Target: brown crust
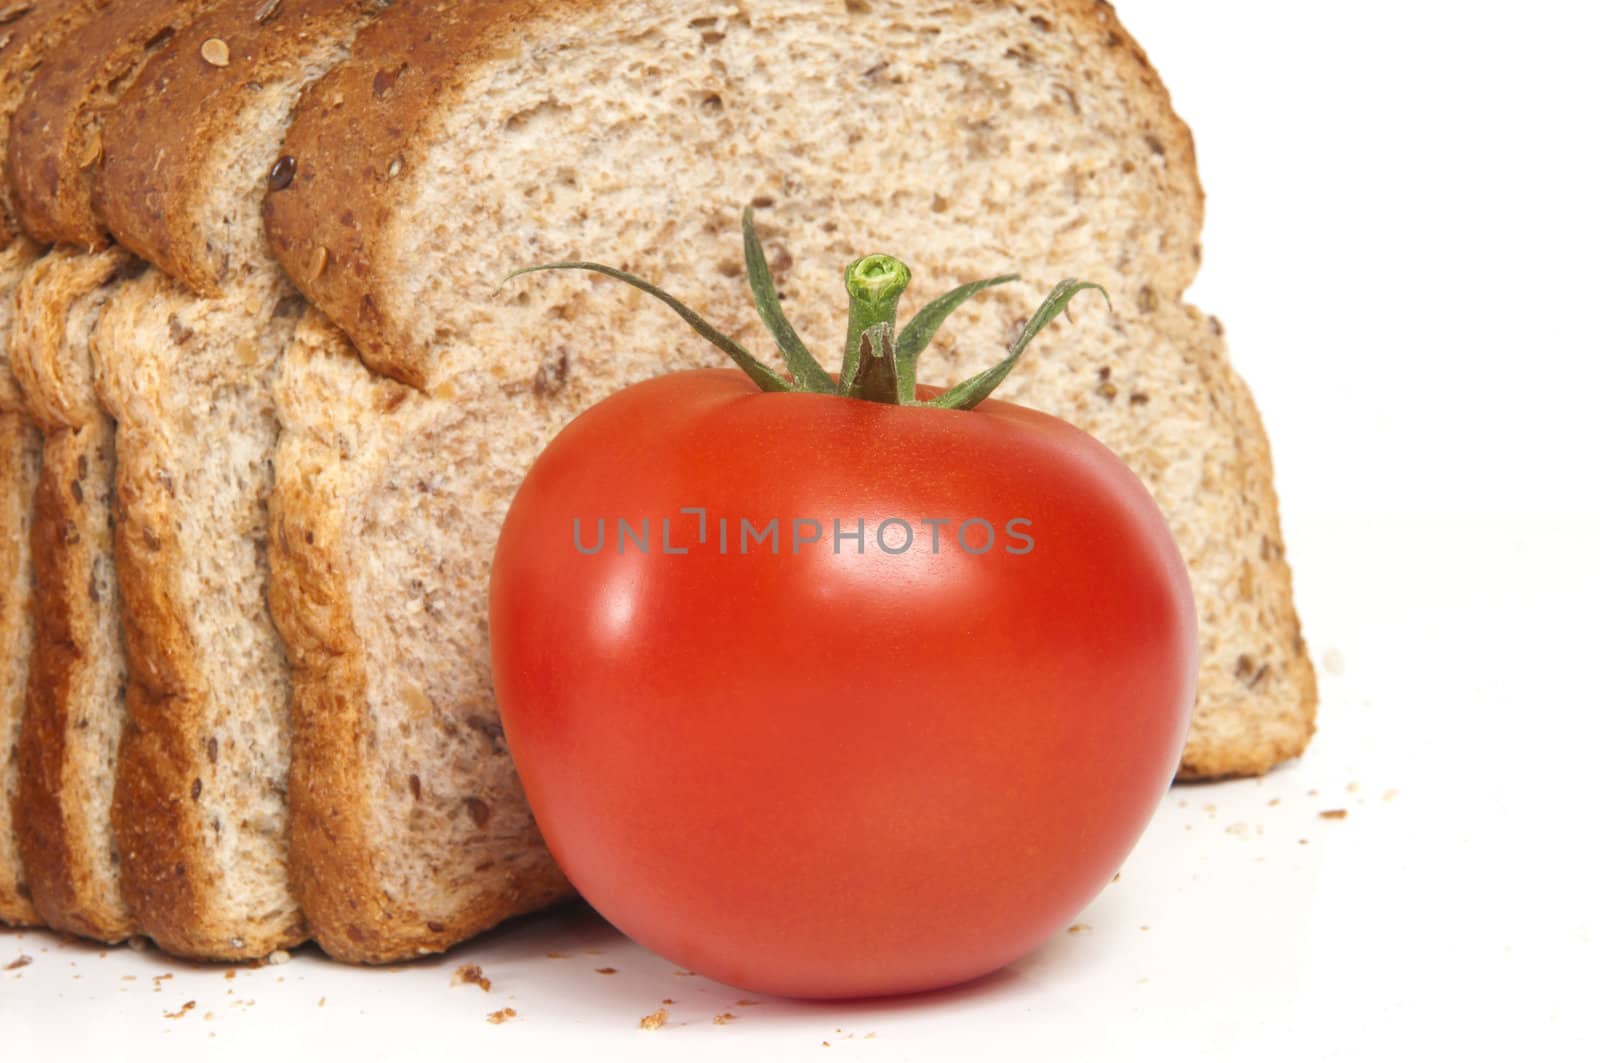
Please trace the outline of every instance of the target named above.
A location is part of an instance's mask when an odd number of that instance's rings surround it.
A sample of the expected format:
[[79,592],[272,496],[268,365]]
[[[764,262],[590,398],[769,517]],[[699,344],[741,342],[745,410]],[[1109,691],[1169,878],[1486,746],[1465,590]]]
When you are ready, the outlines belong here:
[[[419,179],[417,167],[392,168],[394,160],[423,155],[440,99],[450,97],[477,66],[504,53],[504,41],[537,32],[534,27],[601,0],[472,0],[463,3],[401,5],[358,36],[351,59],[310,88],[300,101],[280,158],[293,161],[293,180],[268,192],[263,210],[274,255],[300,290],[351,337],[365,362],[376,371],[418,388],[428,388],[434,364],[432,349],[415,349],[386,314],[381,258],[392,205],[407,182]],[[1100,44],[1130,84],[1143,85],[1170,124],[1165,134],[1169,165],[1194,175],[1194,149],[1189,129],[1172,113],[1168,94],[1144,54],[1120,26],[1109,4],[1080,0],[1054,0],[1064,22],[1076,26],[1105,28]],[[1195,213],[1201,209],[1201,194],[1195,178]],[[1187,276],[1199,266],[1197,247]]]
[[[338,442],[299,431],[289,443],[280,442],[269,530],[270,594],[272,614],[290,651],[294,688],[290,789],[291,829],[291,877],[318,944],[333,957],[346,962],[387,963],[441,951],[516,915],[539,908],[567,895],[566,888],[537,873],[487,886],[449,914],[421,913],[382,889],[376,876],[377,855],[369,819],[369,766],[364,757],[371,728],[365,647],[356,632],[350,583],[352,545],[345,540],[346,507],[358,485],[350,483]],[[356,358],[344,337],[317,311],[309,311],[296,341],[323,356]],[[377,408],[394,408],[410,389],[382,378],[370,378]]]
[[[11,133],[11,118],[23,97],[43,57],[51,53],[60,41],[110,4],[111,0],[0,0],[0,160],[8,156],[6,145]],[[19,231],[14,219],[12,184],[9,177],[0,181],[0,245],[16,236]]]
[[[26,542],[13,532],[21,526],[33,502],[33,476],[27,470],[29,448],[37,448],[38,441],[27,439],[36,429],[16,411],[0,410],[0,639],[4,639],[7,654],[20,654],[32,641],[31,564]],[[37,925],[39,920],[19,861],[7,856],[0,860],[0,921],[15,926]],[[10,762],[5,768],[14,767],[14,746],[9,739],[11,725],[20,723],[21,706],[8,700],[0,711],[0,761]],[[11,801],[5,800],[0,787],[0,834],[9,834],[13,837]],[[21,594],[11,595],[9,590],[21,582]],[[1,852],[15,848],[12,841]],[[21,658],[21,667],[26,668],[26,658]]]
[[18,841],[35,907],[44,922],[58,930],[107,942],[121,941],[135,931],[124,909],[95,889],[86,857],[90,826],[69,794],[87,767],[67,756],[66,734],[74,724],[70,714],[79,673],[89,665],[86,655],[93,603],[88,600],[94,550],[89,537],[78,534],[82,501],[79,468],[112,461],[112,424],[101,417],[78,429],[59,429],[47,435],[32,527],[37,631],[18,746],[19,781],[16,806]]
[[91,208],[91,186],[101,155],[101,128],[107,109],[114,106],[123,88],[151,55],[155,54],[210,0],[150,0],[116,5],[47,55],[14,114],[6,160],[13,187],[17,220],[34,239],[44,243],[62,243],[91,249],[107,245],[110,236]]
[[[228,0],[198,18],[151,61],[106,122],[102,141],[104,158],[94,194],[96,209],[119,242],[202,295],[219,296],[224,272],[208,257],[204,226],[211,221],[196,205],[207,192],[204,159],[215,143],[231,134],[235,118],[257,84],[283,76],[300,63],[308,42],[369,17],[380,7],[376,0],[280,0],[275,6],[263,0]],[[228,64],[223,68],[207,60],[202,49],[213,39],[227,44]]]

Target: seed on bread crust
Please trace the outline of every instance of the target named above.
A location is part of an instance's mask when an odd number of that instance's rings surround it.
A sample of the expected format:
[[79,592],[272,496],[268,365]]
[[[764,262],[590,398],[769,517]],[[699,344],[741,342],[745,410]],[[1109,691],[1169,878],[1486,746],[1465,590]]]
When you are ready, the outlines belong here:
[[230,49],[226,42],[219,38],[208,38],[202,45],[201,50],[202,58],[209,64],[216,67],[227,67],[230,62]]

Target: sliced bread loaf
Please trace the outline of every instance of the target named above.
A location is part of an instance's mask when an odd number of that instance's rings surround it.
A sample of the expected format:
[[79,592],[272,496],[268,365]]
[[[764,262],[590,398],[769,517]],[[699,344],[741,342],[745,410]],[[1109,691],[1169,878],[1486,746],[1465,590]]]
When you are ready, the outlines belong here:
[[117,752],[123,730],[125,673],[118,587],[112,557],[114,426],[95,398],[89,340],[107,296],[130,265],[129,257],[115,249],[93,254],[54,250],[33,264],[19,286],[8,355],[31,416],[45,434],[31,529],[36,627],[18,747],[18,787],[14,823],[32,901],[43,921],[60,930],[104,941],[119,941],[136,929],[119,887],[119,856],[111,828],[110,811]]
[[22,721],[28,662],[33,646],[33,570],[30,547],[33,498],[38,479],[42,445],[11,372],[5,341],[11,331],[16,286],[38,252],[26,240],[17,240],[0,253],[0,922],[27,926],[37,922],[13,828],[13,809],[17,788],[17,738]]
[[268,254],[258,212],[272,163],[300,89],[345,55],[351,38],[381,5],[347,0],[224,0],[179,32],[144,71],[106,122],[96,200],[116,237],[162,267],[121,287],[94,336],[104,401],[117,420],[117,566],[124,594],[130,673],[128,725],[118,769],[113,819],[123,858],[122,889],[142,929],[170,953],[213,960],[257,957],[304,940],[305,926],[288,875],[289,676],[287,658],[267,609],[267,503],[278,427],[271,392],[276,366],[304,304]]
[[[295,663],[297,741],[291,781],[295,868],[318,936],[342,934],[337,951],[375,959],[442,944],[496,916],[443,874],[469,847],[487,867],[532,850],[530,829],[516,820],[513,775],[492,725],[484,598],[491,545],[510,493],[544,441],[578,411],[631,380],[722,360],[640,294],[586,276],[500,282],[517,265],[594,256],[650,276],[701,308],[744,307],[736,218],[744,201],[756,202],[789,313],[818,348],[842,342],[838,268],[856,255],[887,249],[914,264],[918,297],[1017,267],[1032,283],[987,292],[925,356],[925,379],[947,383],[994,359],[1047,285],[1068,272],[1107,283],[1120,312],[1047,334],[1007,385],[1005,396],[1080,420],[1124,453],[1164,506],[1188,558],[1201,608],[1206,663],[1185,777],[1256,772],[1301,749],[1316,700],[1282,557],[1264,435],[1215,333],[1180,301],[1197,265],[1201,199],[1189,136],[1145,58],[1104,5],[1066,0],[1044,5],[777,2],[688,12],[664,0],[592,4],[483,0],[443,8],[399,8],[359,39],[354,56],[303,98],[265,201],[269,236],[281,262],[381,377],[366,377],[327,326],[309,325],[279,391],[285,422],[274,502],[274,605]],[[510,889],[491,898],[502,916],[548,894]],[[330,740],[352,722],[364,741],[352,750]],[[741,339],[760,343],[755,316],[742,313]]]

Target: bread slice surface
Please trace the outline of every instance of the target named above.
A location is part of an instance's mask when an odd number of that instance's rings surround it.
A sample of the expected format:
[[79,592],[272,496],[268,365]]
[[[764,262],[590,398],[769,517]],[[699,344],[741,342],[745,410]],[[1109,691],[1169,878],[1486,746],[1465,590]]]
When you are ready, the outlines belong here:
[[339,959],[379,963],[442,950],[509,917],[569,897],[570,889],[541,842],[507,752],[483,655],[489,560],[499,521],[481,512],[487,498],[502,510],[524,471],[519,459],[532,450],[534,423],[524,417],[496,441],[471,420],[483,407],[440,400],[368,372],[338,330],[315,312],[302,324],[277,386],[284,428],[276,455],[277,481],[272,500],[272,602],[295,668],[294,743],[291,775],[292,863],[297,888],[322,947]]
[[107,297],[131,264],[125,253],[114,250],[87,254],[53,251],[32,264],[18,287],[15,321],[9,339],[9,358],[29,412],[44,435],[31,529],[36,628],[17,749],[18,781],[14,826],[32,901],[42,920],[58,930],[107,942],[122,941],[137,929],[120,891],[120,859],[110,821],[113,777],[123,728],[126,675],[122,645],[120,597],[112,556],[115,425],[98,406],[89,341]]
[[362,37],[354,57],[307,93],[283,150],[294,171],[266,200],[270,238],[293,280],[353,338],[369,366],[424,388],[448,371],[438,363],[452,347],[516,344],[536,320],[499,281],[509,270],[569,249],[575,226],[545,232],[546,217],[587,218],[575,240],[591,254],[601,253],[618,216],[649,226],[651,238],[703,252],[689,283],[706,283],[738,259],[704,239],[708,190],[734,201],[772,197],[790,217],[830,228],[832,248],[923,247],[942,263],[1002,257],[1019,214],[1050,237],[1070,268],[1177,295],[1194,275],[1202,200],[1188,130],[1171,112],[1163,87],[1105,5],[1059,0],[1032,16],[1006,4],[875,3],[858,14],[847,5],[800,0],[751,5],[714,18],[662,0],[602,3],[486,0],[447,7],[401,7]]
[[[923,380],[946,385],[994,362],[1051,283],[1071,274],[1105,283],[1117,311],[1089,311],[1042,334],[998,395],[1072,418],[1114,446],[1158,497],[1189,563],[1201,615],[1202,679],[1183,778],[1257,773],[1300,751],[1312,731],[1316,688],[1294,613],[1262,425],[1217,336],[1181,300],[1197,264],[1202,201],[1190,138],[1146,59],[1103,4],[1059,2],[1030,13],[1005,5],[769,3],[691,18],[662,0],[539,4],[503,1],[456,5],[441,18],[401,8],[358,41],[354,57],[305,95],[284,148],[294,173],[265,197],[269,240],[296,284],[344,330],[373,370],[453,402],[504,390],[526,396],[516,412],[537,440],[616,388],[655,373],[721,359],[641,294],[591,277],[501,278],[519,266],[570,258],[602,259],[658,281],[757,350],[767,350],[740,278],[737,215],[753,201],[790,318],[822,353],[843,342],[839,266],[864,253],[887,250],[912,263],[915,304],[972,279],[1018,270],[1026,281],[990,291],[961,311],[924,357]],[[349,563],[375,602],[398,603],[379,550]],[[467,621],[444,619],[422,641],[454,642]],[[487,496],[469,519],[490,522],[504,499]]]

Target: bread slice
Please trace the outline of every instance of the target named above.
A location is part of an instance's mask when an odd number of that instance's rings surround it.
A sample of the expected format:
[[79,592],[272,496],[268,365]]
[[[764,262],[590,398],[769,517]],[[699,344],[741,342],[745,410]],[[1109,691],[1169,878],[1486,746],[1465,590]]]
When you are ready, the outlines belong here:
[[57,250],[34,262],[18,288],[15,320],[9,340],[9,358],[30,414],[43,433],[43,452],[31,531],[35,580],[35,629],[18,750],[18,787],[14,823],[33,904],[45,922],[59,930],[108,942],[126,939],[136,928],[119,888],[119,857],[110,822],[113,777],[124,720],[125,675],[118,586],[112,559],[114,424],[102,411],[94,393],[89,340],[109,292],[131,264],[126,254],[114,250],[83,254]]
[[292,871],[319,944],[337,959],[375,964],[442,950],[517,913],[542,907],[571,893],[542,843],[508,757],[485,661],[488,570],[499,519],[547,425],[533,418],[514,415],[493,429],[475,419],[534,397],[519,390],[495,405],[435,397],[366,371],[340,332],[315,312],[307,316],[285,361],[276,392],[284,427],[276,456],[277,482],[272,499],[272,604],[294,665],[294,745],[291,765]]
[[225,0],[204,13],[151,62],[106,122],[96,201],[115,235],[163,268],[122,286],[94,334],[103,398],[118,422],[117,565],[124,593],[130,671],[129,722],[117,773],[113,820],[123,857],[123,892],[142,929],[168,952],[207,960],[258,957],[304,940],[306,927],[290,888],[287,854],[290,687],[287,658],[267,609],[267,503],[278,427],[270,392],[278,360],[304,304],[267,252],[258,207],[294,101],[305,84],[345,56],[354,33],[380,9],[371,2]]
[[[889,250],[913,265],[912,304],[973,279],[1018,269],[1026,278],[972,302],[924,356],[923,380],[946,385],[993,361],[1051,283],[1068,274],[1104,282],[1117,308],[1044,333],[998,395],[1075,419],[1121,452],[1162,504],[1189,565],[1201,617],[1201,684],[1180,778],[1256,774],[1301,751],[1312,732],[1317,692],[1292,602],[1264,431],[1215,329],[1181,301],[1198,265],[1202,200],[1190,137],[1146,58],[1103,4],[1065,0],[1031,6],[795,3],[690,13],[665,0],[587,4],[497,0],[394,12],[358,41],[355,57],[306,94],[283,150],[283,177],[266,199],[269,238],[295,283],[348,334],[368,367],[417,391],[369,380],[325,336],[309,371],[286,388],[273,548],[286,555],[274,598],[296,665],[297,722],[308,729],[337,709],[366,722],[370,753],[295,757],[291,789],[338,807],[333,827],[310,801],[293,807],[297,874],[317,882],[303,898],[320,937],[329,910],[372,925],[410,894],[433,897],[406,869],[439,866],[473,835],[446,800],[422,818],[405,798],[414,765],[456,763],[465,720],[486,717],[490,697],[483,597],[492,534],[518,478],[542,443],[575,413],[631,380],[723,359],[641,294],[585,275],[500,281],[514,267],[574,257],[599,258],[656,280],[758,349],[767,349],[739,276],[738,209],[755,202],[791,318],[817,351],[842,343],[838,269],[856,255]],[[499,756],[478,778],[510,781],[511,767]]]
[[33,646],[33,570],[30,547],[30,529],[41,455],[41,443],[11,372],[4,339],[10,334],[16,285],[39,253],[29,242],[18,239],[0,253],[0,921],[12,925],[33,925],[39,920],[31,900],[12,822],[12,810],[17,790],[16,743],[22,720],[28,662]]

